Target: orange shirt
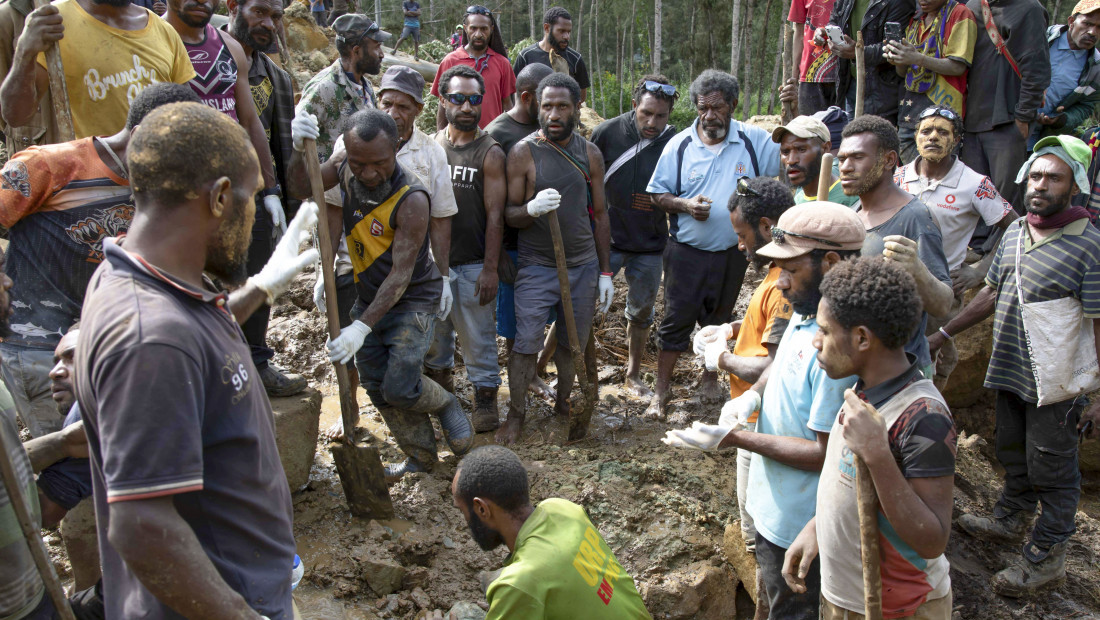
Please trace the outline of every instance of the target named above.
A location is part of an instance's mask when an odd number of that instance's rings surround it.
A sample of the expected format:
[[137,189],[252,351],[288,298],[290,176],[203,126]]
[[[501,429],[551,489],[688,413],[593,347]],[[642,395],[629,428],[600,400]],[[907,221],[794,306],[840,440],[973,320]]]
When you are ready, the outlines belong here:
[[[768,356],[768,351],[765,345],[770,344],[777,345],[780,341],[793,311],[789,303],[776,286],[780,268],[773,266],[753,294],[743,319],[733,351],[734,355],[745,357]],[[751,388],[751,384],[730,373],[729,377],[731,398],[736,398]],[[754,413],[748,421],[755,422],[759,413]]]

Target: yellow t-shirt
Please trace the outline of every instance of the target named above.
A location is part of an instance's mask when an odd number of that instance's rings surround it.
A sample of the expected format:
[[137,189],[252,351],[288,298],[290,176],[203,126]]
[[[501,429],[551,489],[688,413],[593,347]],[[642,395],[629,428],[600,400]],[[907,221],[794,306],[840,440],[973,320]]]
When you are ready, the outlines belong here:
[[[166,21],[148,11],[148,24],[140,30],[122,30],[110,27],[90,15],[74,0],[61,0],[54,3],[62,17],[65,28],[64,38],[59,43],[76,138],[115,134],[124,127],[131,102],[148,85],[159,82],[186,83],[196,75],[181,38]],[[39,54],[38,63],[46,67],[44,54]]]
[[[742,322],[732,354],[742,357],[761,357],[769,355],[765,344],[779,344],[793,311],[790,305],[776,285],[780,271],[780,267],[772,266],[765,278],[754,292]],[[731,398],[736,398],[751,388],[751,384],[730,373],[729,377]],[[755,422],[759,413],[754,413],[748,421]]]

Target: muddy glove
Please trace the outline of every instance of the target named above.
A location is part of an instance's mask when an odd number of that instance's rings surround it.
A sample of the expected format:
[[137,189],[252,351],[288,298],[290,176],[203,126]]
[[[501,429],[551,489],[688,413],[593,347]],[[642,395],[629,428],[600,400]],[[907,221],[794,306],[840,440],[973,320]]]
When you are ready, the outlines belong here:
[[452,308],[453,302],[453,292],[450,286],[451,277],[447,275],[442,276],[443,286],[439,308],[437,315],[440,321],[446,320]]
[[713,372],[719,370],[718,364],[722,353],[727,352],[727,341],[719,338],[705,345],[704,352],[704,361],[706,370]]
[[761,400],[759,393],[751,389],[739,396],[725,403],[721,411],[718,425],[725,428],[742,428],[750,416],[760,408]]
[[277,245],[268,261],[259,273],[247,280],[267,294],[267,305],[273,304],[276,297],[284,292],[291,282],[305,267],[318,260],[318,251],[313,247],[300,254],[298,252],[299,246],[310,240],[310,231],[317,222],[318,216],[318,209],[315,203],[307,201],[302,203],[296,216],[290,224],[287,232]]
[[285,213],[280,199],[278,195],[269,195],[263,197],[263,204],[266,211],[270,214],[272,222],[273,228],[278,231],[278,237],[285,235],[287,231],[287,223],[285,217]]
[[732,326],[728,323],[724,324],[705,326],[698,331],[694,337],[693,342],[693,349],[695,354],[700,356],[704,355],[706,345],[716,340],[729,341],[732,337]]
[[347,327],[342,329],[338,337],[334,340],[327,340],[326,345],[330,362],[344,364],[353,359],[356,352],[362,347],[366,337],[372,332],[371,328],[357,319]]
[[314,287],[313,300],[317,309],[324,313],[328,311],[325,304],[326,298],[325,293],[324,278],[319,272]]
[[533,199],[527,205],[527,211],[530,216],[536,218],[555,210],[559,207],[561,198],[559,192],[552,188],[547,188],[537,193]]
[[716,449],[724,437],[730,432],[730,428],[714,425],[709,425],[696,421],[689,429],[667,431],[665,437],[661,439],[666,445],[706,451],[712,451]]
[[601,274],[598,281],[599,301],[600,312],[605,313],[609,310],[614,294],[614,288],[611,274]]
[[319,126],[316,116],[303,110],[295,115],[291,123],[292,139],[292,145],[295,151],[304,151],[304,139],[311,139],[316,140],[319,135]]

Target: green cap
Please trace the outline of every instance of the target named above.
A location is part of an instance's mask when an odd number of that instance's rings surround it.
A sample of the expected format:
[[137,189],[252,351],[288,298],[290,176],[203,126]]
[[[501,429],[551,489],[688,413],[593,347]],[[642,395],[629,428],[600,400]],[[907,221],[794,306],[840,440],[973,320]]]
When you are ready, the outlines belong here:
[[1033,152],[1037,152],[1042,148],[1049,146],[1061,146],[1067,153],[1072,158],[1086,168],[1090,165],[1092,154],[1092,149],[1081,140],[1071,135],[1057,135],[1042,138],[1033,146]]

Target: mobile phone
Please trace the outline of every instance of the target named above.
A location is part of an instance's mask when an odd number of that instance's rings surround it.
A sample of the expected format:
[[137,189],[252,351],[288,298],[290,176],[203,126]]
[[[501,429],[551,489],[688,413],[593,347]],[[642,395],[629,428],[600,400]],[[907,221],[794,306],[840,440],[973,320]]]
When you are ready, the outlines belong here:
[[835,44],[843,44],[844,40],[842,31],[840,27],[835,25],[829,25],[824,28],[830,41]]
[[900,22],[885,22],[884,39],[886,41],[900,41],[902,37]]

